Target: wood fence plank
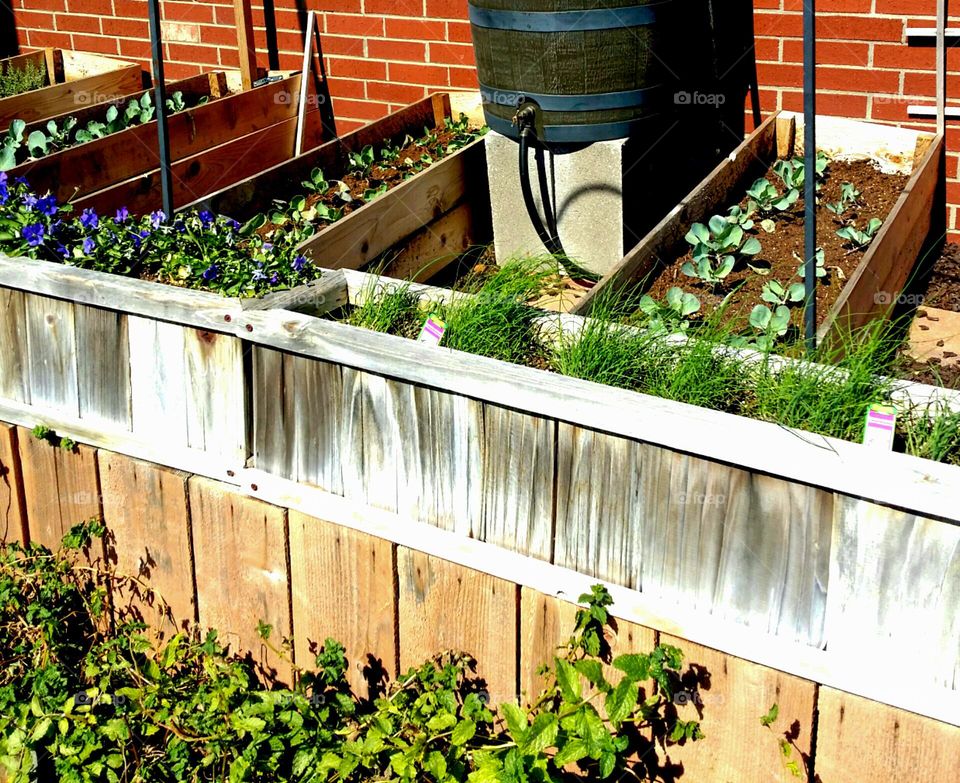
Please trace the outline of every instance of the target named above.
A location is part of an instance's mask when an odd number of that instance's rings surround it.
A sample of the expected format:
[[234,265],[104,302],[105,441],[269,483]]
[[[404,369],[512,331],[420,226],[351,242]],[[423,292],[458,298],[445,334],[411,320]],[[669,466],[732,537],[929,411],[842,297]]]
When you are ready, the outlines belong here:
[[191,447],[244,461],[247,455],[246,434],[246,398],[242,342],[234,336],[187,328],[183,330],[185,361],[185,378],[187,443]]
[[0,541],[25,543],[29,540],[27,522],[24,503],[21,467],[17,441],[17,429],[12,425],[0,423]]
[[857,661],[868,655],[874,666],[898,666],[905,658],[912,661],[911,679],[957,691],[960,687],[960,570],[960,527],[921,517],[838,494],[837,498],[827,611],[826,640],[829,652]]
[[108,541],[108,560],[114,564],[119,574],[138,578],[155,591],[170,610],[165,612],[162,603],[129,586],[113,593],[115,604],[140,614],[161,638],[194,623],[196,614],[193,561],[190,533],[190,512],[187,488],[188,474],[102,450],[98,454],[98,460],[104,522],[112,535]]
[[277,403],[284,398],[284,365],[282,352],[255,346],[253,350],[253,406],[254,416],[253,451],[255,463],[258,469],[297,481],[297,476],[284,461],[285,453],[283,446],[287,425],[284,418],[284,406]]
[[360,405],[363,454],[363,471],[362,475],[363,499],[371,505],[385,510],[396,511],[398,502],[398,458],[401,446],[397,439],[396,411],[391,386],[385,377],[368,373],[360,373]]
[[401,546],[398,550],[400,663],[402,673],[447,650],[467,652],[478,661],[478,673],[485,680],[492,706],[517,698],[518,588],[513,584]]
[[364,373],[347,366],[342,366],[342,388],[343,398],[341,407],[343,418],[340,446],[342,458],[342,480],[344,496],[354,500],[363,500],[366,496],[363,430],[363,381]]
[[341,367],[335,364],[298,357],[293,358],[295,387],[293,397],[296,401],[294,433],[296,456],[296,472],[299,481],[314,485],[334,494],[343,494],[341,439],[343,420],[343,383]]
[[292,636],[292,623],[289,608],[289,578],[287,564],[286,514],[284,510],[255,499],[239,496],[226,485],[193,476],[189,482],[189,489],[197,588],[198,613],[200,626],[218,628],[222,639],[238,651],[250,652],[263,678],[290,683],[291,671],[288,663],[280,659],[258,635],[258,622],[272,625],[271,644],[278,645],[282,639]]
[[642,535],[645,513],[642,494],[643,444],[560,423],[558,448],[556,537],[554,563],[625,586],[639,589],[642,554]]
[[[658,642],[679,647],[684,654],[683,681],[700,713],[699,717],[688,708],[682,719],[700,719],[705,739],[682,746],[673,745],[659,752],[662,767],[668,771],[682,771],[681,781],[795,781],[785,766],[778,740],[790,731],[798,750],[794,750],[793,757],[799,762],[802,754],[809,755],[817,687],[814,683],[711,650],[679,638],[661,634]],[[760,720],[776,702],[780,714],[770,728],[763,727]],[[822,783],[834,783],[833,778],[824,778]]]
[[957,771],[960,767],[960,728],[826,687],[821,687],[818,701],[819,721],[816,761],[817,780],[827,783],[886,783],[890,781],[909,781],[913,783],[939,783],[957,778]]
[[472,246],[488,240],[478,225],[482,220],[475,212],[475,206],[470,203],[462,203],[405,240],[401,246],[388,250],[383,258],[386,263],[383,273],[389,277],[424,282],[439,274]]
[[0,288],[0,345],[4,346],[0,352],[0,397],[24,403],[30,403],[31,399],[28,375],[29,367],[24,292],[5,288]]
[[142,438],[156,438],[181,446],[187,445],[187,389],[184,326],[133,316],[128,316],[128,330],[131,349],[130,364],[133,432]]
[[31,402],[41,408],[46,407],[71,416],[79,416],[79,396],[77,376],[77,350],[73,303],[39,296],[27,295],[25,299],[25,316],[27,329],[29,378]]
[[326,638],[333,638],[345,646],[349,663],[348,678],[355,692],[365,697],[375,695],[382,676],[391,679],[397,677],[396,618],[396,594],[393,559],[394,544],[296,512],[290,512],[291,577],[294,635],[297,661],[301,667],[312,670],[315,657]]
[[58,548],[62,538],[74,525],[100,516],[99,490],[95,449],[81,445],[71,452],[34,437],[29,430],[18,428],[17,437],[23,482],[24,502],[31,541],[54,549]]
[[483,520],[474,537],[489,543],[508,546],[516,551],[546,560],[550,559],[553,534],[553,504],[554,460],[556,425],[552,420],[515,411],[495,405],[484,405],[483,483]]
[[644,459],[643,486],[644,505],[642,582],[637,588],[777,635],[817,646],[822,643],[828,578],[833,497],[830,493],[670,451],[647,446]]
[[75,317],[78,366],[79,412],[80,417],[93,423],[106,423],[132,429],[130,389],[130,346],[127,328],[127,316],[122,313],[98,308],[75,305]]

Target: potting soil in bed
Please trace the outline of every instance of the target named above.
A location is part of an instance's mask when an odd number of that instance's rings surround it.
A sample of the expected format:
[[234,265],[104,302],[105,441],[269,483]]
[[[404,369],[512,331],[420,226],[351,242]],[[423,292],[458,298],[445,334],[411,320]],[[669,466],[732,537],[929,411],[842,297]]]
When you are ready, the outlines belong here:
[[[768,233],[760,227],[760,215],[753,217],[757,225],[745,235],[756,237],[761,244],[761,252],[753,258],[740,259],[733,272],[715,289],[698,279],[684,275],[681,270],[684,263],[692,260],[692,250],[654,270],[647,293],[662,302],[669,288],[676,286],[697,296],[701,302],[703,315],[712,312],[730,292],[731,313],[737,314],[745,320],[754,306],[763,302],[761,296],[765,282],[773,279],[785,285],[800,280],[796,273],[804,258],[804,201],[802,197],[788,210],[769,215],[776,225],[776,232]],[[886,219],[907,183],[908,176],[881,173],[870,161],[849,162],[832,160],[826,170],[819,195],[817,214],[817,243],[824,251],[827,276],[819,280],[817,290],[817,319],[821,324],[867,250],[851,249],[849,242],[835,234],[844,224],[824,205],[840,200],[842,183],[852,182],[861,193],[858,202],[847,210],[843,217],[861,231],[872,218]],[[784,185],[772,171],[766,176],[783,195]],[[746,262],[770,270],[766,275],[753,271]],[[799,325],[801,307],[794,306],[794,322]],[[736,202],[732,201],[717,213],[724,214]],[[748,198],[744,195],[739,204],[745,208]]]

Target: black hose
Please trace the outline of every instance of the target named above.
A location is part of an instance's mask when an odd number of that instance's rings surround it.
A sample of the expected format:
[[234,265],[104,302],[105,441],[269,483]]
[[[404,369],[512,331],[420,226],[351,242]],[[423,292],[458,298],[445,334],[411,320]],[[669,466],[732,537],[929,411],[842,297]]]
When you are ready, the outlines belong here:
[[529,175],[529,147],[534,134],[530,126],[524,126],[520,133],[519,154],[519,170],[522,194],[528,215],[540,240],[552,255],[565,258],[566,254],[557,234],[556,218],[551,205],[542,151],[538,151],[537,160],[538,176],[547,224],[545,225],[536,207]]

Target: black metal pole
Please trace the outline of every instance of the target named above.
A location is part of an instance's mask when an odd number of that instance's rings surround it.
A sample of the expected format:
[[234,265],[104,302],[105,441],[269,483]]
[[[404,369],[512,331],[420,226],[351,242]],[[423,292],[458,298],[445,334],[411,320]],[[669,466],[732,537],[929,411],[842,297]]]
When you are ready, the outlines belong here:
[[174,211],[172,176],[166,108],[166,95],[163,65],[163,49],[159,0],[148,0],[150,30],[152,50],[152,71],[154,82],[154,99],[158,129],[158,146],[160,157],[161,186],[163,210],[169,219]]
[[817,326],[816,303],[817,268],[816,259],[817,244],[816,191],[816,59],[815,0],[804,0],[804,138],[805,168],[805,316],[805,343],[808,356],[816,350],[816,330]]

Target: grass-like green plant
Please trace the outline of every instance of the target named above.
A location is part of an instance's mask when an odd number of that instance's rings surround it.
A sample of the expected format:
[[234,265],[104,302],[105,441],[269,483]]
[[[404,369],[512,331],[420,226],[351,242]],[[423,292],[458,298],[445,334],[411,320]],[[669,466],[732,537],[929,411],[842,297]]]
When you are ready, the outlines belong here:
[[344,320],[348,324],[378,332],[392,334],[412,338],[416,337],[422,324],[422,311],[420,299],[407,284],[388,291],[378,291],[378,279],[373,277],[365,290],[361,302],[349,311]]
[[46,64],[42,62],[38,64],[28,62],[22,67],[17,67],[10,64],[0,67],[0,98],[10,97],[47,86],[47,73]]
[[541,294],[550,279],[557,275],[557,261],[551,257],[511,260],[501,266],[488,278],[475,296],[459,298],[439,309],[446,326],[443,345],[453,349],[521,364],[536,362],[537,344],[534,321],[544,313],[527,304]]
[[921,412],[908,411],[901,417],[898,428],[902,434],[906,452],[926,459],[960,465],[960,413],[934,405],[931,409]]

